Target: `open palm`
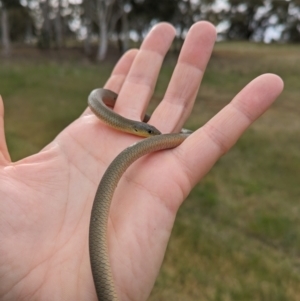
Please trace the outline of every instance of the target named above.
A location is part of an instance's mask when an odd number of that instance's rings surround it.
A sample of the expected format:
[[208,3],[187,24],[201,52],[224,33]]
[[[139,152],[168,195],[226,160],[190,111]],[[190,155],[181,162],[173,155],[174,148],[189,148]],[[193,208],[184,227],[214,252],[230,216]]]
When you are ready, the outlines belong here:
[[[98,183],[107,166],[120,151],[140,138],[115,131],[102,123],[88,110],[67,128],[51,143],[39,153],[14,163],[9,160],[2,121],[0,131],[0,300],[97,300],[91,273],[88,249],[88,231],[91,207]],[[109,249],[113,275],[120,300],[147,300],[160,268],[177,210],[191,189],[209,170],[219,157],[231,147],[246,128],[267,109],[280,93],[283,86],[281,79],[274,75],[268,74],[255,79],[236,96],[234,100],[204,126],[193,134],[181,145],[175,149],[149,155],[139,160],[129,168],[119,184],[112,203],[108,227]],[[116,66],[105,87],[120,94],[114,111],[128,118],[138,120],[142,118],[152,94],[162,62],[175,34],[174,28],[170,24],[161,23],[150,32],[139,50],[132,50],[126,53]],[[179,57],[178,62],[164,98],[153,114],[150,122],[164,133],[179,131],[191,112],[196,95],[215,40],[215,29],[208,22],[198,22],[190,29]],[[3,117],[3,106],[1,102],[1,117]]]

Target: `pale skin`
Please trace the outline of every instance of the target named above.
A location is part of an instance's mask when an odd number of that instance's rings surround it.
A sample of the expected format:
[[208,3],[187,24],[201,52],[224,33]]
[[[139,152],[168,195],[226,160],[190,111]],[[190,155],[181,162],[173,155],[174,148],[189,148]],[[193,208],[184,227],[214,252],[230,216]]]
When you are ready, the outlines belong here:
[[[88,109],[39,153],[17,162],[11,162],[6,144],[3,123],[3,105],[1,100],[0,113],[1,117],[0,130],[0,300],[47,300],[51,301],[70,300],[97,300],[90,268],[88,248],[88,233],[90,213],[95,191],[103,173],[114,157],[127,146],[140,139],[128,134],[115,131],[102,123]],[[228,151],[247,128],[268,109],[282,91],[284,83],[277,75],[265,74],[253,80],[223,109],[206,124],[195,132],[177,148],[149,155],[134,163],[125,174],[118,187],[112,203],[108,228],[109,249],[113,275],[120,301],[141,301],[147,299],[152,289],[161,265],[177,211],[192,188],[211,168],[218,159]],[[164,133],[179,131],[189,116],[216,38],[215,28],[207,22],[199,22],[192,26],[187,36],[172,77],[163,99],[154,112],[149,123]],[[176,32],[170,24],[160,23],[148,34],[139,50],[130,50],[118,62],[104,87],[120,94],[114,111],[130,119],[140,120],[151,97],[163,59]]]

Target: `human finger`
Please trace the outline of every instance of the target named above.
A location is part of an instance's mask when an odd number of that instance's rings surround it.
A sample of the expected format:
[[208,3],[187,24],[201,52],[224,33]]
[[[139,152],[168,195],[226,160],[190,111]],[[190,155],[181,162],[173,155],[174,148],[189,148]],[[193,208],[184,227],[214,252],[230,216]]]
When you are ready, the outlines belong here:
[[4,107],[2,98],[0,95],[0,165],[5,165],[9,162],[11,162],[10,156],[8,150],[5,137],[4,124]]
[[167,23],[158,23],[149,33],[142,44],[121,89],[119,97],[114,110],[119,114],[134,120],[142,120],[149,101],[152,95],[164,57],[170,46],[175,35],[175,31],[174,27]]
[[195,24],[191,27],[187,35],[184,43],[176,66],[166,92],[164,98],[153,114],[150,122],[155,125],[158,129],[164,133],[170,132],[179,131],[190,114],[205,70],[208,62],[210,58],[216,37],[216,32],[215,28],[211,23],[202,21]]
[[[132,49],[128,51],[120,58],[120,59],[115,66],[111,74],[104,87],[104,88],[109,89],[115,92],[115,93],[119,93],[127,75],[131,67],[133,61],[138,51],[137,49]],[[82,115],[83,116],[89,114],[93,114],[89,108],[87,108]]]
[[119,93],[129,72],[134,60],[136,57],[138,53],[138,49],[131,49],[126,52],[117,63],[112,72],[104,87],[104,88],[109,89],[115,92],[115,93]]
[[211,168],[217,160],[231,148],[246,129],[259,117],[265,112],[280,94],[283,89],[283,82],[281,78],[273,74],[266,74],[256,78],[251,82],[225,107],[216,115],[202,127],[193,134],[178,148],[177,153],[180,162],[185,172],[186,178],[190,184],[189,189],[195,185]]

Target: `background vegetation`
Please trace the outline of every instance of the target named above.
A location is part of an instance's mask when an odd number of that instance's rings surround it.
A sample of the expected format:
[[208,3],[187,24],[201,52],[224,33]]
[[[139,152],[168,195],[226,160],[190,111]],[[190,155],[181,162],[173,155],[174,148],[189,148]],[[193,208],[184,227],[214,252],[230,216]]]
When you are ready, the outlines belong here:
[[208,20],[216,26],[219,34],[218,38],[224,40],[245,40],[270,42],[275,41],[300,43],[300,0],[147,0],[0,0],[1,36],[4,56],[12,55],[11,42],[36,46],[43,50],[76,47],[82,48],[86,56],[104,60],[107,54],[108,44],[112,42],[119,48],[119,52],[124,52],[130,45],[130,40],[141,41],[151,26],[160,21],[166,21],[172,23],[177,28],[177,42],[173,47],[179,50],[188,28],[195,22],[199,20]]
[[[299,101],[300,97],[299,80],[300,66],[299,45],[269,45],[240,42],[217,44],[207,70],[193,113],[186,126],[195,130],[227,104],[238,91],[253,78],[265,72],[275,72],[285,80],[285,91],[269,111],[246,132],[233,149],[220,160],[206,177],[195,188],[179,211],[161,272],[149,300],[222,301],[232,300],[243,301],[269,301],[300,300],[300,187],[299,183],[300,173],[300,117]],[[94,88],[103,85],[115,63],[113,58],[97,65],[81,59],[78,53],[54,54],[50,51],[47,59],[42,52],[20,52],[18,58],[2,60],[0,66],[0,89],[5,105],[5,122],[8,146],[13,159],[17,160],[40,150],[79,115],[86,106],[87,94]],[[174,55],[168,55],[160,76],[151,107],[155,107],[163,95],[176,61]]]

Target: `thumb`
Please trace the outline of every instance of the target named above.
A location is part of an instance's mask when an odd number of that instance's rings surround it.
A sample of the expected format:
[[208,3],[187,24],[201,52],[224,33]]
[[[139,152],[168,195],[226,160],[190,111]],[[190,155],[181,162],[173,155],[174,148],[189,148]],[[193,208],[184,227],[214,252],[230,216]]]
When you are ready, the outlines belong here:
[[10,156],[8,151],[6,142],[5,138],[4,125],[4,108],[3,101],[1,95],[0,96],[0,165],[5,165],[9,162],[11,162]]

